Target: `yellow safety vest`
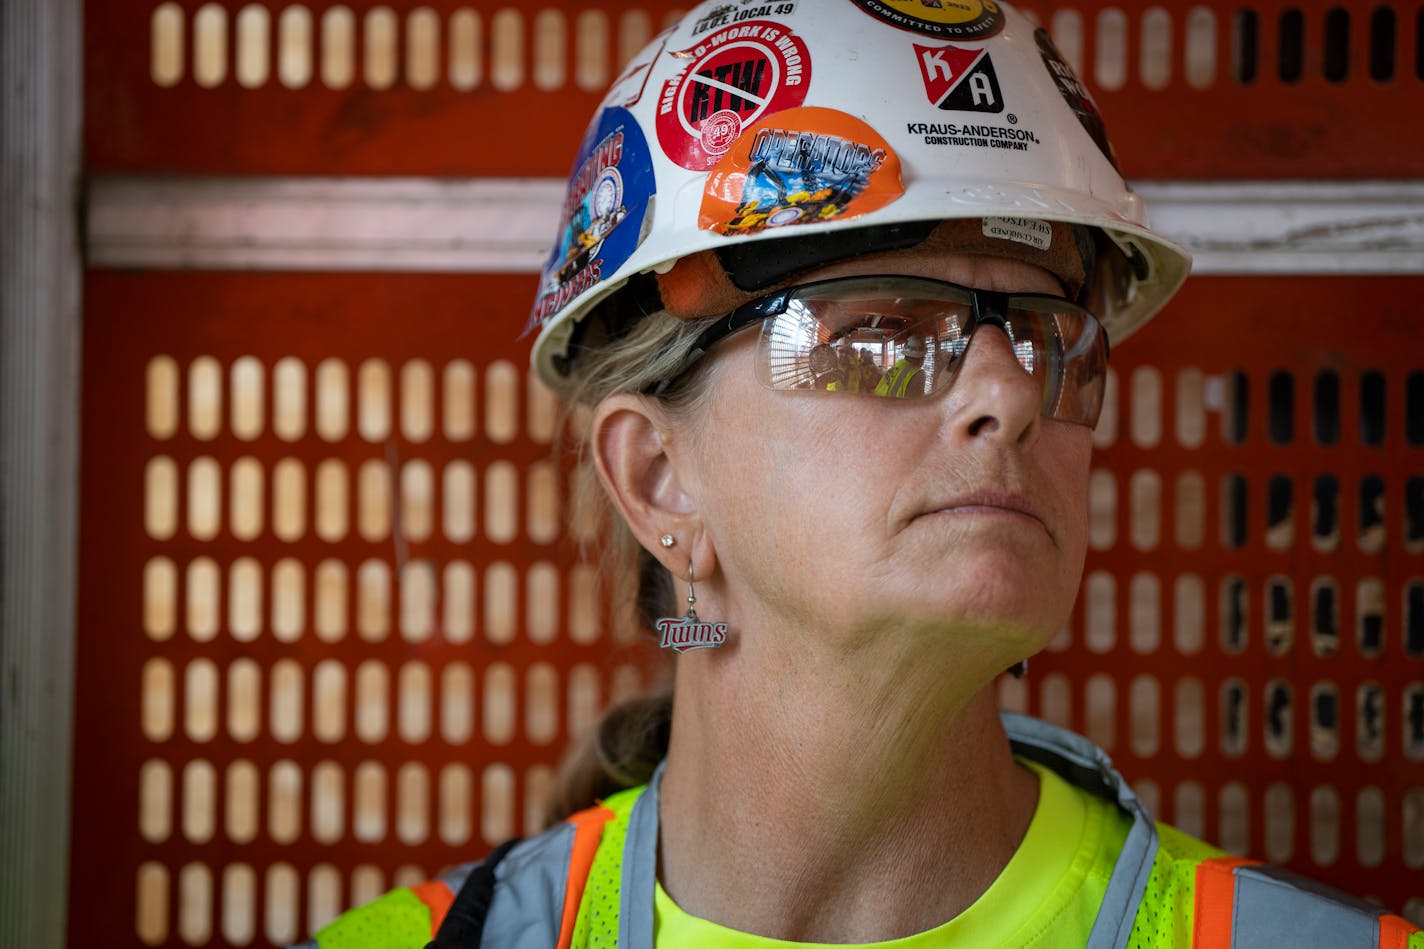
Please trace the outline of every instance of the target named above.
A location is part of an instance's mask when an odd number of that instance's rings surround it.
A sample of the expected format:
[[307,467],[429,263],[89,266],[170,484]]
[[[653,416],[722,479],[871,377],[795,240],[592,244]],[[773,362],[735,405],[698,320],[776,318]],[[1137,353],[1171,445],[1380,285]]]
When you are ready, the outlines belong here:
[[906,397],[908,387],[915,374],[921,371],[921,367],[910,362],[906,359],[900,359],[880,381],[874,390],[876,395],[902,399]]

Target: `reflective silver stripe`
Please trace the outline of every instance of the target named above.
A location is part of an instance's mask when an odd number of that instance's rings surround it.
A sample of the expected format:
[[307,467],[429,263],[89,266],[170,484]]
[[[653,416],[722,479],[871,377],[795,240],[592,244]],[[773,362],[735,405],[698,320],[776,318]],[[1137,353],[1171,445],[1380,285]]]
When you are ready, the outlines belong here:
[[653,949],[655,889],[658,834],[658,804],[660,784],[666,764],[665,759],[654,772],[645,791],[638,797],[631,812],[623,850],[619,913],[619,949]]
[[1058,761],[1067,767],[1054,767],[1069,783],[1088,791],[1108,798],[1126,807],[1137,801],[1136,796],[1116,771],[1109,756],[1087,738],[1038,719],[1016,713],[1001,711],[1000,718],[1010,740],[1018,751],[1036,760],[1041,758],[1035,751],[1046,752],[1052,760],[1040,761],[1051,767]]
[[550,949],[557,943],[568,879],[569,862],[574,840],[574,825],[564,823],[514,847],[495,869],[496,883],[481,942],[482,949]]
[[1131,936],[1136,916],[1151,875],[1159,843],[1154,823],[1139,802],[1134,809],[1133,824],[1115,866],[1086,945],[1086,949],[1125,949]]
[[1275,867],[1249,866],[1236,869],[1231,942],[1233,949],[1252,949],[1263,946],[1288,946],[1292,949],[1374,949],[1379,945],[1379,908]]
[[1016,751],[1051,768],[1076,786],[1113,801],[1132,818],[1133,823],[1114,868],[1085,949],[1124,949],[1130,938],[1137,912],[1151,874],[1159,843],[1154,822],[1129,785],[1114,768],[1108,755],[1088,739],[1040,720],[1010,712],[1001,712],[1002,723]]

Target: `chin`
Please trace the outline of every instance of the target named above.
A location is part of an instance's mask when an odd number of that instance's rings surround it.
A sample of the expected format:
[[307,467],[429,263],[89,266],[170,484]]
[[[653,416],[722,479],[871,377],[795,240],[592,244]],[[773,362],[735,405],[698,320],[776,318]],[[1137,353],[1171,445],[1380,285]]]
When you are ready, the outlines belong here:
[[936,592],[936,600],[947,606],[955,604],[977,615],[1038,616],[1068,611],[1078,590],[1079,578],[1056,559],[1021,557],[1016,552],[997,549],[977,556],[958,556],[951,558],[944,573],[930,581],[939,580],[944,584]]
[[980,573],[976,571],[934,591],[924,600],[914,623],[961,636],[966,634],[981,635],[997,643],[1015,643],[1014,650],[1022,650],[1013,661],[1040,650],[1051,640],[1071,614],[1076,588],[1065,594],[1059,592],[1061,585],[1058,579],[1015,573]]

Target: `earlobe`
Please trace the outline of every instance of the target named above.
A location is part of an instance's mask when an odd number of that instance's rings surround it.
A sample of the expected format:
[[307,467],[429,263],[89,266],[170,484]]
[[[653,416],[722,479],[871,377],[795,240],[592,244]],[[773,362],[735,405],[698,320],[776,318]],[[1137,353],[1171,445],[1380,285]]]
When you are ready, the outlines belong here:
[[[702,560],[709,552],[699,552],[704,545],[694,541],[702,533],[696,503],[682,482],[661,413],[655,403],[635,394],[618,394],[605,399],[595,410],[589,441],[596,471],[609,497],[641,545],[653,553],[674,575],[685,576],[688,570],[687,558],[699,549],[697,568],[699,575],[712,568]],[[665,534],[671,535],[680,546],[666,547],[659,540]]]

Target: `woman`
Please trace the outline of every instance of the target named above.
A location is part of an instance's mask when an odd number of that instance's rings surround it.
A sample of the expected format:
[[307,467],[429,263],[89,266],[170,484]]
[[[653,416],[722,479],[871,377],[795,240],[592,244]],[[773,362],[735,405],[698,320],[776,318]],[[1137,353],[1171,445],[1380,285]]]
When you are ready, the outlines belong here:
[[[560,247],[583,218],[617,221],[574,269],[552,256],[534,311],[536,371],[567,399],[591,409],[584,449],[636,566],[643,625],[677,653],[672,687],[613,710],[565,766],[555,827],[435,882],[349,914],[318,935],[319,946],[464,946],[777,947],[834,944],[1117,947],[1239,945],[1416,945],[1402,920],[1297,887],[1151,821],[1102,753],[1081,737],[994,708],[994,679],[1042,648],[1068,618],[1082,573],[1091,432],[1101,406],[1107,351],[1165,304],[1187,273],[1187,255],[1143,226],[1141,204],[1118,175],[1096,111],[1044,33],[1003,4],[807,3],[776,5],[777,15],[706,3],[653,43],[611,90],[574,165]],[[826,349],[866,353],[879,372],[916,364],[892,398],[815,386]]]

